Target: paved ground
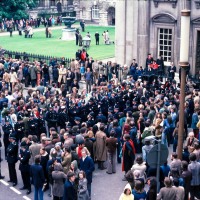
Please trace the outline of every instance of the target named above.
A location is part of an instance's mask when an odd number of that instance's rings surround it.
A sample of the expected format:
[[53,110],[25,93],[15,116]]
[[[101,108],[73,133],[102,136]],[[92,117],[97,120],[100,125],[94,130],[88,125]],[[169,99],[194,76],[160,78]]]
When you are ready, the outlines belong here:
[[[118,199],[126,183],[126,182],[121,181],[123,174],[121,171],[121,165],[117,163],[117,173],[112,175],[108,175],[105,170],[95,170],[93,174],[92,193],[92,199],[95,200],[114,200]],[[15,191],[11,190],[12,186],[9,182],[8,184],[9,177],[7,163],[4,159],[2,163],[2,173],[5,177],[5,179],[4,180],[0,180],[0,200],[5,200],[5,196],[7,200],[23,200],[21,199],[34,200],[33,193],[34,195],[33,191],[30,195],[26,195],[26,191],[24,190],[22,191],[18,189],[23,186],[21,177],[20,172],[18,169],[18,162],[16,168],[17,170],[18,184],[19,185],[15,186]],[[44,192],[44,199],[47,200],[47,199],[51,199],[48,195],[49,191]],[[32,192],[33,190],[33,185],[32,187]]]
[[[106,172],[106,170],[98,170],[96,165],[95,167],[96,169],[93,174],[92,193],[92,200],[117,200],[122,192],[124,187],[126,184],[126,182],[122,180],[124,173],[122,173],[121,168],[121,164],[117,164],[117,171],[115,174],[109,175]],[[23,186],[20,172],[18,169],[18,162],[16,168],[17,170],[18,184],[13,192],[12,188],[13,189],[11,184],[7,182],[9,179],[9,177],[7,163],[4,159],[2,163],[1,161],[2,171],[2,175],[6,176],[4,180],[0,180],[0,200],[5,200],[5,196],[7,200],[22,200],[24,199],[29,200],[34,200],[33,193],[34,195],[33,191],[30,195],[26,195],[26,191],[20,191],[19,188]],[[44,192],[44,200],[48,200],[52,199],[48,196],[49,191]],[[169,156],[172,152],[172,144],[169,150]],[[2,158],[4,158],[4,151],[2,151]],[[170,155],[168,160],[170,163]],[[33,185],[32,187],[32,192],[33,190]]]

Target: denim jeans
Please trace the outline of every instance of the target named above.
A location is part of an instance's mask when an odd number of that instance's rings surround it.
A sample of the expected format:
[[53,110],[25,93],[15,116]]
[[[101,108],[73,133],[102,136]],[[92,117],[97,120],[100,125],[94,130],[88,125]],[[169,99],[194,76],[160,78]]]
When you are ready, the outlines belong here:
[[[39,187],[39,188],[35,186],[34,189],[35,187],[34,194],[34,200],[43,200],[43,194],[42,187]],[[39,199],[38,197],[39,194]]]
[[168,148],[168,144],[167,137],[164,131],[162,133],[161,144],[163,144],[167,146]]

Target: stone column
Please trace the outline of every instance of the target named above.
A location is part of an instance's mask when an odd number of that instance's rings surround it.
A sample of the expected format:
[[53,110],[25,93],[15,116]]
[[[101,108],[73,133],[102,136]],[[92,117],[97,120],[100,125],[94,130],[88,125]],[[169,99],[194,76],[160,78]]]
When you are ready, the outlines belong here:
[[149,52],[149,42],[148,38],[149,32],[149,23],[150,17],[149,6],[150,8],[149,0],[139,0],[138,3],[138,35],[137,39],[138,45],[138,57],[137,55],[138,60],[138,64],[143,66],[144,67],[145,67],[145,63],[146,61],[147,55]]
[[125,34],[125,29],[126,27],[124,21],[125,23],[125,13],[127,12],[125,6],[125,1],[127,1],[128,0],[124,0],[122,1],[117,1],[116,4],[116,16],[115,21],[116,19],[115,32],[115,55],[116,61],[117,63],[122,65],[125,64],[125,38],[126,38]]
[[50,0],[45,0],[45,8],[49,8],[50,6]]
[[99,11],[99,25],[104,26],[108,26],[108,12],[106,11]]
[[[138,3],[137,1],[133,1],[127,0],[126,7],[126,43],[125,42],[126,54],[125,62],[124,64],[130,65],[133,58],[135,58],[136,58],[137,54],[136,40],[135,42],[134,39],[135,38],[137,37],[137,17],[135,17],[135,13],[136,15],[137,13],[138,6],[137,8]],[[133,51],[135,50],[136,52]],[[134,54],[134,57],[133,56]]]

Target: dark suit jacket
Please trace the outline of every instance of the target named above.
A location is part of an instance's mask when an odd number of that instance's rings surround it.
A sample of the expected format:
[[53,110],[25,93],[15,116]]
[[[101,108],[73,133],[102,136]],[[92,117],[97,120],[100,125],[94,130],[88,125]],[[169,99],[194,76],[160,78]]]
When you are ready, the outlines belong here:
[[87,156],[83,162],[82,158],[80,161],[80,170],[83,170],[85,172],[87,181],[89,182],[87,183],[91,183],[92,181],[92,172],[95,170],[94,163],[91,157]]
[[68,180],[66,180],[64,186],[64,191],[63,200],[76,200],[76,191],[72,183]]
[[31,176],[33,179],[33,185],[38,188],[42,188],[45,181],[45,179],[43,169],[41,165],[39,164],[33,164],[32,166],[31,164],[30,171]]

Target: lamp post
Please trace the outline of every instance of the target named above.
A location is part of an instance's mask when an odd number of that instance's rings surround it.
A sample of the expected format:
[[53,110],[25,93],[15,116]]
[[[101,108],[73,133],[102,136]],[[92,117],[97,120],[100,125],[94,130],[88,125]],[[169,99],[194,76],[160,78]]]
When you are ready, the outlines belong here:
[[178,155],[179,159],[182,159],[183,143],[184,123],[184,119],[185,99],[185,94],[186,74],[186,68],[188,67],[189,63],[188,64],[189,56],[189,50],[190,24],[190,10],[182,10],[181,13],[181,33],[180,52],[180,60],[179,64],[181,68],[181,90],[180,97],[179,116],[179,121],[178,140]]

